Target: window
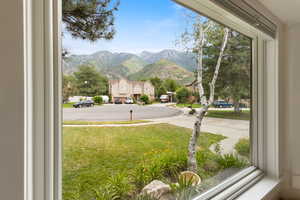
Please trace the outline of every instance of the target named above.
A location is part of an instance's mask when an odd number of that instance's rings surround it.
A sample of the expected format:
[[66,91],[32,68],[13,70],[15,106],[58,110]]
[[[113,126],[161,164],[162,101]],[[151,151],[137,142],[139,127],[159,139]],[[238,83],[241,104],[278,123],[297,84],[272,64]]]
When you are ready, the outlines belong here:
[[[205,128],[205,123],[211,119],[204,117],[203,130],[211,133],[202,133],[200,136],[200,143],[205,142],[196,148],[198,163],[196,173],[185,172],[187,167],[183,170],[177,170],[178,165],[177,160],[178,156],[171,152],[176,157],[164,157],[165,153],[159,152],[154,153],[153,160],[154,165],[145,166],[143,162],[140,169],[142,170],[141,177],[148,174],[144,171],[153,170],[147,175],[153,175],[152,172],[156,173],[154,178],[164,182],[172,186],[171,189],[175,189],[177,195],[184,195],[179,190],[189,191],[192,199],[206,199],[218,195],[226,195],[231,198],[235,195],[239,194],[240,189],[256,180],[262,176],[262,172],[258,169],[269,171],[263,154],[267,152],[263,146],[265,138],[269,137],[267,127],[271,125],[265,120],[270,114],[270,108],[265,107],[266,98],[264,93],[265,89],[273,95],[270,83],[264,83],[263,79],[265,70],[272,70],[263,66],[269,66],[267,61],[264,61],[266,56],[267,47],[271,44],[272,40],[268,37],[235,18],[232,16],[224,17],[222,9],[216,9],[217,12],[212,12],[207,5],[214,6],[210,3],[205,6],[199,2],[185,1],[184,5],[202,13],[230,27],[229,33],[231,37],[226,43],[224,49],[224,55],[220,56],[227,32],[226,27],[214,22],[210,25],[208,18],[203,18],[198,22],[203,24],[203,30],[208,26],[214,27],[209,30],[211,35],[205,36],[206,45],[203,49],[204,55],[202,58],[204,63],[203,74],[207,73],[211,73],[211,79],[207,79],[203,78],[203,87],[205,91],[206,99],[202,98],[202,110],[209,103],[219,108],[213,109],[206,111],[208,116],[214,118],[216,124],[220,124],[228,119],[223,120],[219,118],[236,117],[229,112],[218,112],[233,105],[238,112],[239,107],[246,107],[246,116],[243,111],[239,118],[245,117],[252,120],[236,121],[231,121],[227,128],[233,128],[236,126],[241,129],[246,133],[245,137],[238,137],[234,142],[225,138],[227,137],[225,128],[217,125],[210,128]],[[69,137],[68,139],[64,138],[64,146],[68,150],[63,152],[64,160],[63,167],[60,160],[61,145],[60,116],[60,89],[60,74],[56,67],[60,65],[59,49],[57,50],[59,46],[60,29],[56,22],[56,17],[53,18],[48,16],[45,20],[51,20],[47,22],[51,25],[54,18],[54,43],[49,42],[45,44],[50,50],[43,59],[49,66],[45,75],[45,82],[46,94],[41,101],[38,97],[36,101],[45,102],[45,118],[36,120],[45,122],[45,126],[41,125],[39,131],[43,127],[46,132],[45,137],[37,138],[41,141],[45,140],[45,151],[41,152],[37,152],[37,156],[41,158],[46,155],[45,170],[46,176],[40,179],[46,189],[46,196],[56,195],[60,197],[66,189],[69,196],[63,199],[92,198],[90,191],[93,191],[93,195],[107,194],[108,196],[112,194],[104,187],[98,187],[96,191],[94,185],[91,184],[95,178],[93,175],[99,173],[100,168],[93,168],[95,173],[88,174],[84,170],[90,168],[89,161],[95,161],[100,167],[110,163],[95,159],[100,154],[88,154],[88,151],[94,150],[99,152],[103,150],[95,145],[97,140],[89,139],[94,133],[87,131],[88,137],[76,138],[72,136],[77,136],[81,137],[77,127],[67,127],[63,132],[63,137]],[[231,86],[240,78],[241,74],[235,75],[235,79],[230,79],[224,67],[227,61],[229,67],[235,67],[230,65],[231,58],[228,52],[230,42],[233,49],[244,49],[245,54],[238,56],[246,58],[241,61],[237,59],[236,63],[246,68],[245,74],[248,78],[241,78],[245,83],[246,92],[240,95],[240,101],[236,101],[233,96],[228,95],[229,88],[224,88],[224,85]],[[119,82],[111,82],[111,87],[106,88],[111,92],[110,89],[114,87],[121,88],[121,93],[110,99],[116,103],[133,103],[136,99],[148,104],[147,99],[143,93],[140,93],[146,85],[140,86],[140,82],[129,83],[130,81],[121,79]],[[198,70],[198,77],[192,79],[191,83],[196,82],[196,86],[192,84],[190,90],[181,87],[173,91],[166,91],[166,94],[160,95],[159,101],[175,101],[174,96],[179,102],[179,106],[185,107],[184,102],[188,100],[184,96],[187,91],[193,92],[193,89],[197,92],[200,86],[198,82],[200,72]],[[125,191],[125,195],[136,193],[140,193],[142,189],[154,179],[152,177],[146,180],[141,178],[143,184],[128,186],[132,179],[124,181],[124,173],[116,176],[104,177],[112,181],[108,184],[124,185],[120,188],[113,186],[114,190],[123,194],[126,187],[142,187],[138,190],[130,189]],[[215,95],[213,95],[215,101],[210,101],[210,80],[214,80],[214,71],[217,65],[218,56],[222,59],[220,67],[220,74],[215,84]],[[201,185],[184,190],[183,185],[180,181],[187,181],[186,177],[193,177],[193,185],[199,183],[199,174],[202,181]],[[187,138],[186,146],[182,145],[183,138],[176,140],[172,138],[175,146],[173,147],[182,149],[186,147],[186,151],[190,151],[187,147],[191,142]],[[161,134],[165,134],[166,130],[183,135],[175,127],[166,125],[170,127],[163,127]],[[126,151],[127,146],[122,143],[118,143],[125,146],[114,146],[118,153],[125,151],[129,156],[132,151]],[[230,144],[230,150],[236,149],[237,153],[234,155],[225,155],[224,150],[227,144]],[[135,91],[130,98],[121,96],[130,91],[131,83]],[[84,181],[75,183],[71,181],[68,185],[64,185],[67,179],[75,179],[78,177]],[[94,102],[87,99],[81,102],[79,107],[95,105],[87,102]],[[91,80],[85,80],[80,88],[90,88]],[[161,166],[156,166],[157,163],[161,163],[161,158],[165,158],[170,161],[169,166],[165,163]],[[244,44],[236,43],[230,39],[241,36]],[[229,187],[239,181],[244,179],[245,183],[236,187]],[[71,109],[64,111],[63,117],[73,115]],[[54,3],[54,16],[58,15],[59,7]],[[117,158],[116,154],[112,155],[106,153],[101,156],[108,156],[108,159]],[[164,166],[171,171],[155,171],[155,167],[161,169]],[[68,165],[70,170],[61,174],[60,170]],[[193,106],[187,110],[191,118],[194,111]],[[211,34],[218,29],[221,37],[215,38],[215,34]],[[192,132],[183,128],[178,128],[188,135]],[[53,37],[50,30],[50,34],[45,36],[52,42]],[[72,88],[69,82],[64,90],[68,91]],[[171,87],[175,84],[168,80],[166,84]],[[240,170],[232,170],[232,166],[239,166]],[[185,47],[191,48],[192,43],[185,43]],[[185,34],[196,29],[187,28]],[[167,120],[158,122],[158,123],[173,123]],[[72,157],[77,157],[73,161],[64,159]],[[158,128],[154,125],[158,121],[153,120],[153,129]],[[155,144],[166,145],[166,143],[160,141]],[[232,191],[228,193],[225,192],[221,194],[220,191],[226,191],[231,189]],[[132,168],[137,166],[134,161],[132,166],[126,165]],[[72,125],[71,119],[64,123]],[[230,169],[227,173],[219,169]],[[62,188],[60,183],[62,177],[64,177]],[[179,119],[178,123],[183,123],[186,121]],[[178,7],[174,4],[175,8],[186,9],[183,7]],[[107,128],[106,134],[113,129]],[[87,144],[94,146],[93,148],[88,148]],[[35,94],[42,94],[39,89]],[[140,178],[135,173],[133,178]],[[51,66],[53,65],[52,60],[54,60],[54,71]],[[42,71],[35,70],[39,73],[44,75]],[[209,180],[205,175],[213,177]],[[128,119],[131,119],[130,114],[128,111]],[[86,130],[97,129],[95,128],[86,128]],[[127,134],[121,139],[126,140]],[[37,169],[42,167],[37,163]],[[52,45],[55,51],[51,52]],[[135,156],[132,156],[125,159],[131,159]],[[87,154],[79,154],[82,152],[87,152]],[[211,56],[214,52],[215,59]],[[104,148],[108,143],[103,143]],[[45,28],[51,30],[51,26]],[[219,42],[213,43],[219,38]],[[123,132],[122,128],[120,128],[119,132]],[[198,154],[203,150],[204,154]],[[152,90],[146,89],[147,93]],[[180,159],[187,158],[179,156]],[[220,78],[223,73],[223,80]],[[202,111],[201,108],[195,111]],[[109,173],[116,173],[111,170]],[[129,198],[136,198],[130,195]],[[98,101],[95,97],[93,101]],[[99,176],[95,179],[99,181]],[[68,129],[69,133],[64,132]],[[82,176],[78,173],[83,172]],[[273,118],[267,118],[269,121]],[[175,172],[174,175],[169,172]],[[200,60],[195,63],[199,64]],[[155,108],[150,107],[153,111]],[[196,55],[200,52],[196,51]],[[159,62],[167,62],[163,60]],[[241,69],[237,66],[237,70]],[[81,115],[77,119],[81,119]],[[142,146],[146,146],[145,142]],[[144,133],[147,130],[143,129]],[[101,97],[102,101],[105,99]],[[239,135],[242,131],[237,133]],[[113,138],[106,138],[110,140]],[[219,174],[220,172],[225,174]]]

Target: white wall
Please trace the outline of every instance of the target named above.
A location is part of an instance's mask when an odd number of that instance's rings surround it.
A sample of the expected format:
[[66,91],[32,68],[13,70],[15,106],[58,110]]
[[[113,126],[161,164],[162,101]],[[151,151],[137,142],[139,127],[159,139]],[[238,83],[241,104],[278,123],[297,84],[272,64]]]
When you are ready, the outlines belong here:
[[284,171],[284,180],[281,191],[282,198],[300,198],[300,119],[299,115],[300,111],[300,24],[296,24],[292,26],[286,27],[284,39],[285,43],[285,51],[284,55],[285,60],[285,64],[281,70],[282,74],[281,79],[281,111],[282,115],[281,131],[284,136],[284,145],[282,151],[282,167]]
[[0,13],[0,22],[1,26],[0,37],[0,90],[0,199],[7,200],[19,200],[23,199],[23,183],[24,153],[23,149],[24,137],[24,115],[24,94],[23,75],[22,30],[22,1],[18,0],[1,0]]

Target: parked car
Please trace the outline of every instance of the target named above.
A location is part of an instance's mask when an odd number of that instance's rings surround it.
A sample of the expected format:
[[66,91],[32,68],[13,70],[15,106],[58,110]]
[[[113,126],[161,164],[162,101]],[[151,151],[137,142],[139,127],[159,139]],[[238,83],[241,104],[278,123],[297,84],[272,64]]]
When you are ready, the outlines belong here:
[[169,96],[167,95],[161,95],[160,98],[161,103],[165,103],[169,102]]
[[213,103],[214,107],[219,108],[229,108],[233,107],[233,104],[229,103],[225,101],[219,100],[220,101],[216,101]]
[[121,99],[122,98],[115,98],[114,100],[114,104],[122,104],[123,103]]
[[131,97],[127,97],[125,101],[125,104],[133,104],[134,102],[132,98]]
[[84,100],[86,101],[81,101],[74,104],[73,105],[74,108],[90,107],[94,106],[94,104],[95,104],[93,100]]
[[103,103],[107,104],[108,102],[109,104],[109,96],[103,95],[101,96],[102,98]]

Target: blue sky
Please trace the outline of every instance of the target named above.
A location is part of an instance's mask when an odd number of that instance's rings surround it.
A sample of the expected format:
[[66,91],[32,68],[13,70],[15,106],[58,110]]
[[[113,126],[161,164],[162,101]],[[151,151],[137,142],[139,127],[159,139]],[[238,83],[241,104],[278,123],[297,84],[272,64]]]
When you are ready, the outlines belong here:
[[122,0],[119,9],[116,14],[115,24],[117,32],[114,39],[110,41],[100,40],[96,42],[91,42],[72,38],[69,33],[64,34],[63,41],[63,46],[70,51],[71,54],[90,54],[97,51],[104,50],[108,50],[114,52],[126,52],[139,53],[145,50],[155,52],[165,49],[176,49],[175,42],[187,26],[187,20],[184,14],[189,11],[187,9],[169,0]]

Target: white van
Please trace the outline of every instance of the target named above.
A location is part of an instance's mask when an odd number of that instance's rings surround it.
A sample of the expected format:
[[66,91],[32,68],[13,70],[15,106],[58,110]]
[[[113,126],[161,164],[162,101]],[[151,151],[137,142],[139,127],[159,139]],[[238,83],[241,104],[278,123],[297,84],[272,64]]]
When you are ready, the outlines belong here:
[[161,103],[168,103],[169,101],[169,96],[167,95],[161,95],[160,98]]

